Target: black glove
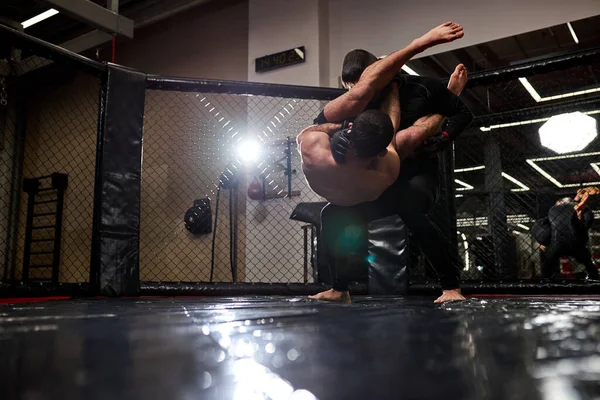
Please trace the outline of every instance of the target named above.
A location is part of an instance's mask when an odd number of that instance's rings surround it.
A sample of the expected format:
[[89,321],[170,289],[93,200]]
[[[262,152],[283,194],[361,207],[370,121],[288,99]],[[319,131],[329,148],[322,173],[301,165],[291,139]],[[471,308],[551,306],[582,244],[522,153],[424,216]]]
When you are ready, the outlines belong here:
[[346,155],[351,144],[350,139],[350,121],[344,121],[342,128],[333,134],[330,140],[330,146],[333,157],[335,161],[339,164],[343,164],[345,161]]
[[415,151],[416,155],[427,156],[434,156],[443,151],[448,147],[451,142],[450,138],[445,134],[443,133],[438,135],[430,137],[424,141],[422,145],[418,147]]

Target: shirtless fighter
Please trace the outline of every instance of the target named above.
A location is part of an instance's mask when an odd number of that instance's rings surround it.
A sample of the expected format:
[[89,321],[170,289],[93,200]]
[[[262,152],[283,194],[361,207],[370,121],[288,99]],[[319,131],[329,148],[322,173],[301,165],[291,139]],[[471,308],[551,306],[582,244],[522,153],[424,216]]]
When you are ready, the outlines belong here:
[[[452,268],[447,252],[442,243],[433,243],[440,236],[439,231],[427,218],[426,213],[434,201],[437,178],[428,183],[428,177],[419,176],[417,167],[422,163],[414,164],[398,177],[399,161],[405,159],[424,139],[437,131],[443,119],[441,115],[427,116],[416,121],[415,116],[439,112],[451,118],[447,136],[456,137],[471,121],[472,117],[467,108],[442,86],[443,91],[439,90],[439,81],[434,84],[425,80],[413,82],[409,85],[401,83],[404,87],[399,93],[416,95],[416,105],[402,113],[403,120],[401,126],[398,120],[399,106],[397,86],[390,94],[397,97],[390,101],[389,96],[381,107],[393,116],[394,131],[402,127],[391,146],[384,147],[390,137],[390,122],[381,112],[371,111],[359,113],[351,129],[345,129],[346,134],[350,131],[348,145],[342,152],[330,147],[330,136],[340,135],[341,125],[327,123],[306,129],[298,138],[303,159],[303,169],[312,188],[332,203],[322,213],[334,214],[323,226],[323,238],[325,246],[333,250],[337,260],[343,260],[348,249],[340,249],[339,242],[343,240],[344,230],[361,227],[371,220],[395,213],[400,214],[415,236],[419,236],[421,247],[442,277],[442,285],[445,290],[438,302],[463,298],[458,289],[458,278]],[[389,79],[402,65],[403,50],[366,68],[357,83],[347,82],[353,88],[345,95],[330,103],[316,122],[338,118],[349,118],[360,107],[364,108],[374,95],[372,90],[366,99],[360,96],[370,88],[363,81],[370,79],[369,70],[378,67],[379,76],[372,78],[371,85],[377,89],[386,85],[380,78]],[[315,298],[348,301],[347,284],[338,272],[338,280],[333,290],[321,293]],[[458,95],[466,82],[466,71],[463,66],[458,66],[450,82],[450,88]],[[445,28],[455,32],[457,38],[462,36],[462,28],[453,24],[445,24],[429,32],[424,38]],[[447,142],[443,138],[432,143],[437,144]],[[340,160],[340,153],[347,152],[345,159]],[[425,180],[426,188],[418,188]],[[402,105],[408,100],[402,96]],[[436,175],[438,165],[434,163]]]

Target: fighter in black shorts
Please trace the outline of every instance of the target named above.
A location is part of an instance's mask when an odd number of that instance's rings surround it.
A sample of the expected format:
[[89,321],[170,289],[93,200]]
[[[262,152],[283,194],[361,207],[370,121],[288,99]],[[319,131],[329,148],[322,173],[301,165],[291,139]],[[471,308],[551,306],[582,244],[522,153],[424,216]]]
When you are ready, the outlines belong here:
[[[344,264],[352,264],[354,259],[363,260],[365,255],[356,251],[366,240],[367,225],[370,221],[397,213],[407,226],[426,257],[439,275],[443,294],[436,302],[464,299],[459,290],[457,256],[428,214],[435,203],[438,192],[438,153],[446,148],[472,122],[472,114],[458,97],[466,81],[466,71],[461,64],[455,73],[465,74],[460,89],[452,93],[438,79],[416,76],[399,76],[395,79],[399,88],[399,97],[401,106],[400,131],[407,129],[421,118],[437,114],[441,122],[442,116],[448,118],[439,134],[427,140],[412,157],[398,150],[401,160],[400,172],[395,182],[377,200],[348,207],[329,205],[322,211],[322,243],[336,277],[332,290],[318,294],[315,298],[328,300],[347,299],[348,283],[344,275]],[[376,57],[362,50],[356,50],[347,55],[344,63],[343,80],[350,88],[370,62],[376,62]],[[328,123],[325,110],[314,120],[316,124]],[[368,107],[378,108],[378,101],[373,101]],[[334,135],[332,142],[338,140]]]

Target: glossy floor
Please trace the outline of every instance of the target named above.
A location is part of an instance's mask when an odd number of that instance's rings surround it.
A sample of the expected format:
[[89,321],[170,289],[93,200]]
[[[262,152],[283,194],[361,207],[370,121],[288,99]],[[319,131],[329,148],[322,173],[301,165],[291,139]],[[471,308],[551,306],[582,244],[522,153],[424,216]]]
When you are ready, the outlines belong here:
[[296,399],[587,399],[600,397],[600,301],[591,299],[472,299],[460,304],[433,305],[431,299],[409,298],[356,298],[352,305],[325,304],[300,298],[246,297],[242,298],[166,299],[131,299],[65,300],[26,304],[0,305],[0,397],[4,399]]

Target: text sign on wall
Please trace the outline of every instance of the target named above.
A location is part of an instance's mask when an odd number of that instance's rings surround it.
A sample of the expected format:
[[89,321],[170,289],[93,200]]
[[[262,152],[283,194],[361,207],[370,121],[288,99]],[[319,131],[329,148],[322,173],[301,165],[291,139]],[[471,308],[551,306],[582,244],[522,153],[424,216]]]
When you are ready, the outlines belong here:
[[255,71],[258,73],[301,63],[306,61],[305,47],[301,46],[288,50],[268,55],[255,59]]

